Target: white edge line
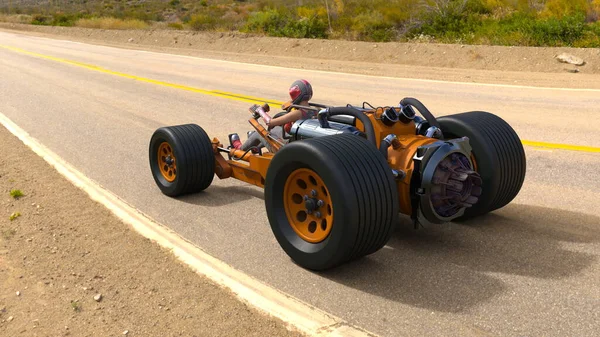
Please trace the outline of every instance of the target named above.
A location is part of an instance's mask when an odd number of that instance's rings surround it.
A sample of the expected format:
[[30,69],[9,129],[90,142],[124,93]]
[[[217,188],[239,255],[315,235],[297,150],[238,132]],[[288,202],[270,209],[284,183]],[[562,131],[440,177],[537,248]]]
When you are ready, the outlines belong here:
[[312,336],[372,337],[376,335],[349,324],[341,319],[336,317],[269,286],[237,270],[223,262],[209,255],[174,232],[129,205],[111,192],[105,189],[77,170],[35,139],[0,112],[0,123],[34,152],[41,157],[69,181],[89,195],[91,199],[103,205],[122,221],[128,224],[141,235],[156,242],[161,246],[169,250],[182,261],[198,273],[207,277],[220,286],[228,288],[241,300],[269,315],[282,320],[288,325],[288,329],[294,330]]
[[[491,87],[518,89],[550,90],[573,92],[600,92],[600,89],[584,88],[569,88],[515,85],[505,84],[479,83],[455,81],[432,80],[428,79],[382,76],[361,74],[329,71],[293,68],[244,62],[231,61],[193,56],[143,50],[112,46],[102,45],[85,42],[74,41],[66,39],[57,39],[33,35],[33,37],[42,39],[66,42],[82,45],[91,45],[102,48],[106,48],[136,52],[170,56],[207,61],[253,66],[266,68],[283,69],[288,70],[292,69],[299,72],[312,72],[337,75],[341,74],[349,76],[374,78],[375,79],[385,79],[403,81],[413,81],[417,82],[445,84]],[[385,66],[387,64],[381,63],[375,63],[373,64]],[[19,35],[32,36],[22,33],[13,33]],[[403,65],[401,64],[390,64],[393,65]],[[145,45],[139,45],[141,48]]]

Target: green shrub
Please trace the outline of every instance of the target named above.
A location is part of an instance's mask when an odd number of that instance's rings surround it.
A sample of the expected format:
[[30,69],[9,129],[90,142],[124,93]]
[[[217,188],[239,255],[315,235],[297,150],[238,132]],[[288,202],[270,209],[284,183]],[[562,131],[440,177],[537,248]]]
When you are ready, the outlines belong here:
[[[583,37],[586,28],[584,16],[580,14],[558,18],[539,19],[535,15],[531,14],[516,13],[504,19],[498,21],[496,30],[491,30],[487,32],[488,36],[494,34],[498,37],[508,36],[518,34],[522,35],[525,41],[518,44],[523,44],[537,46],[558,46],[565,45],[572,46],[574,42]],[[515,44],[516,41],[509,40],[510,44]]]
[[70,14],[58,13],[53,15],[53,18],[52,25],[59,26],[74,26],[74,25],[78,18],[76,15]]
[[269,9],[253,13],[250,15],[246,24],[242,30],[246,32],[257,33],[263,33],[272,36],[284,36],[283,30],[290,19],[289,15],[282,14],[278,11],[274,9]]
[[466,42],[470,42],[486,21],[475,14],[454,14],[442,15],[430,15],[429,20],[424,24],[409,32],[409,36],[417,36],[422,34],[435,37],[437,39],[446,42],[454,42],[459,41]]
[[578,14],[571,16],[566,16],[560,19],[552,17],[548,19],[534,21],[530,29],[530,33],[533,40],[539,46],[545,45],[550,46],[573,45],[573,43],[583,37],[585,26],[585,16],[582,14]]
[[191,29],[199,31],[206,30],[210,30],[215,28],[217,24],[217,19],[213,16],[205,14],[196,14],[198,15],[193,15],[190,19],[188,23]]
[[573,47],[584,48],[600,48],[600,21],[598,21],[593,23],[586,26],[586,30],[581,38],[573,43]]
[[545,17],[550,17],[561,18],[565,16],[572,16],[580,14],[585,14],[590,7],[590,3],[589,0],[546,0],[544,5],[544,9],[542,13]]
[[589,25],[588,26],[589,31],[594,34],[600,37],[600,20]]
[[355,37],[361,40],[380,42],[392,41],[395,37],[395,30],[391,23],[385,20],[383,14],[375,11],[358,14],[353,21],[351,28],[355,35]]
[[[15,221],[14,220],[21,216],[21,213],[19,212],[14,212],[9,216],[9,220],[11,221]],[[14,232],[11,233],[14,234]],[[6,236],[5,237],[6,239]]]
[[36,25],[51,25],[51,24],[53,20],[52,16],[46,15],[37,14],[32,16],[31,24]]
[[12,189],[9,194],[11,194],[9,195],[15,199],[17,199],[23,196],[24,196],[24,194],[21,190],[17,189]]
[[600,48],[600,35],[596,34],[591,31],[586,31],[581,38],[573,43],[573,47],[580,48]]
[[327,32],[328,26],[325,18],[315,13],[309,16],[298,18],[289,13],[280,11],[276,9],[265,9],[267,10],[256,12],[251,14],[242,29],[243,32],[262,33],[270,36],[281,37],[304,38],[325,38],[328,36]]
[[489,6],[488,2],[487,2],[483,0],[468,0],[466,3],[464,11],[471,13],[484,14],[492,14],[493,12],[493,6]]
[[287,37],[298,38],[327,38],[327,23],[315,16],[308,18],[302,18],[298,20],[293,20],[289,21],[284,27],[282,31],[282,35]]
[[[343,38],[377,42],[394,41],[424,37],[429,41],[510,45],[598,47],[600,36],[600,24],[594,23],[600,14],[600,0],[371,0],[367,1],[349,0],[329,0],[327,9],[323,0],[303,0],[301,7],[296,0],[218,0],[212,1],[166,0],[126,4],[122,1],[88,2],[88,12],[67,3],[59,7],[61,12],[53,12],[50,7],[22,6],[18,11],[32,16],[0,16],[0,21],[13,22],[23,21],[38,25],[78,26],[111,29],[135,29],[144,28],[154,21],[164,22],[156,27],[175,29],[189,28],[195,30],[238,30],[281,37],[304,38]],[[166,23],[164,18],[168,18],[174,23]]]

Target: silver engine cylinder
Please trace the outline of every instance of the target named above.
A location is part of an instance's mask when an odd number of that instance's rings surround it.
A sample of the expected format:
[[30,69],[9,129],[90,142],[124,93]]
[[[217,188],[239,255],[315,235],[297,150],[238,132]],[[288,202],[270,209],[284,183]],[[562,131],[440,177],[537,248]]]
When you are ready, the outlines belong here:
[[355,127],[350,125],[336,122],[328,121],[328,127],[323,128],[317,119],[307,119],[305,120],[299,120],[293,124],[290,132],[292,139],[292,141],[319,137],[338,134],[349,133],[355,134],[366,138],[366,136],[359,130]]

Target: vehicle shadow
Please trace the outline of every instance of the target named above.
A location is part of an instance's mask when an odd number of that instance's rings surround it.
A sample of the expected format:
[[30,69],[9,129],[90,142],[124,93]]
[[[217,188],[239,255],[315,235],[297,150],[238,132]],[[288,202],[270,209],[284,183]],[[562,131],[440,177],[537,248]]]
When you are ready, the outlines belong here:
[[196,205],[211,207],[219,207],[241,202],[255,198],[264,200],[264,194],[263,190],[250,186],[223,186],[214,184],[202,192],[177,197],[177,200],[186,203]]
[[591,266],[596,261],[596,256],[579,251],[569,245],[600,242],[600,217],[546,208],[511,204],[494,213],[464,222],[414,230],[407,219],[401,219],[399,227],[385,248],[374,254],[332,270],[318,274],[336,282],[380,297],[414,306],[442,312],[462,312],[480,303],[492,300],[497,295],[509,289],[501,274],[514,275],[542,279],[558,279],[571,277]]

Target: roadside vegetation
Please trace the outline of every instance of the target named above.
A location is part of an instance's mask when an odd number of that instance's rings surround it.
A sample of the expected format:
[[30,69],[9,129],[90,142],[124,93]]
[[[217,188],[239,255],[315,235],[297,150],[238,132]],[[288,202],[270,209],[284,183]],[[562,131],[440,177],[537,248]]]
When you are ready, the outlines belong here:
[[9,194],[11,194],[9,195],[15,199],[17,199],[25,195],[23,193],[21,190],[17,189],[12,189]]
[[41,25],[73,26],[108,29],[144,29],[148,28],[227,32],[236,31],[283,37],[341,39],[382,42],[389,41],[407,41],[476,44],[536,46],[600,47],[600,0],[211,0],[166,0],[136,1],[114,0],[48,1],[42,4],[28,0],[0,0],[0,21]]

